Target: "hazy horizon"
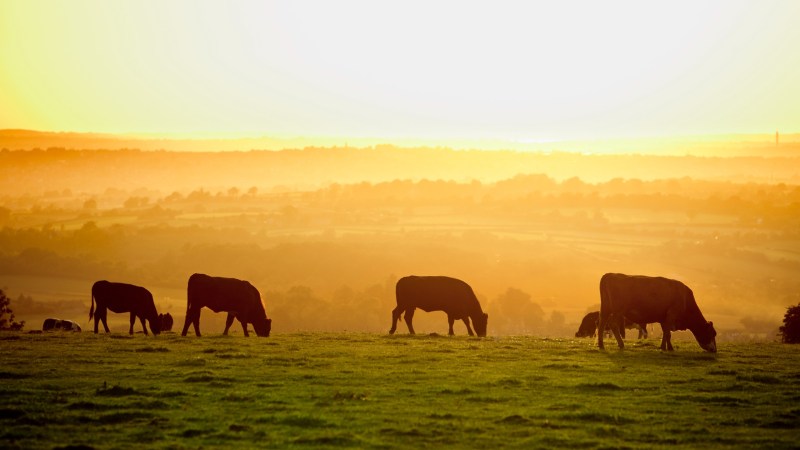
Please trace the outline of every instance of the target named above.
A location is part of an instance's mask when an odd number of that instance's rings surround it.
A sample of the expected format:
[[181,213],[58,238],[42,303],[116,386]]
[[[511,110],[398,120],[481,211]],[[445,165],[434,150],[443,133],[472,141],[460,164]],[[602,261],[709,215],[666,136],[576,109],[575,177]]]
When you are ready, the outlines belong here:
[[0,129],[0,149],[21,150],[55,148],[88,149],[136,148],[144,150],[199,151],[234,151],[299,149],[309,147],[335,147],[368,148],[388,145],[406,148],[428,147],[461,150],[506,150],[526,152],[565,152],[591,154],[639,154],[685,156],[800,156],[800,133],[771,133],[620,137],[584,139],[525,139],[507,140],[496,138],[470,139],[460,138],[438,139],[362,136],[329,136],[279,135],[267,133],[209,133],[204,136],[190,136],[177,133],[107,133],[14,129]]

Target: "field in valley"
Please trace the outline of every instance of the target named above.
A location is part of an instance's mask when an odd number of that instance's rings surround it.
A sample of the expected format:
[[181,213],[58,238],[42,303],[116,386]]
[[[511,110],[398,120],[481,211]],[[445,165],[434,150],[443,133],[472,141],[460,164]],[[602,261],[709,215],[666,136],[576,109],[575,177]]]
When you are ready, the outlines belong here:
[[[277,332],[320,331],[384,332],[394,301],[394,283],[404,275],[447,275],[463,279],[472,286],[490,316],[490,334],[571,337],[584,314],[599,307],[598,282],[604,272],[663,275],[691,286],[705,315],[714,322],[722,340],[774,339],[787,306],[799,303],[800,191],[796,183],[797,158],[711,158],[622,155],[535,154],[384,147],[366,149],[310,149],[273,152],[194,153],[49,149],[0,152],[0,163],[10,167],[0,189],[0,288],[12,299],[17,318],[35,330],[47,316],[78,321],[86,328],[92,282],[102,279],[140,284],[153,292],[159,312],[169,312],[182,324],[187,278],[195,272],[250,280],[260,291]],[[443,333],[440,319],[419,318],[421,331]]]
[[238,329],[233,336],[181,337],[171,332],[156,338],[118,333],[95,335],[91,333],[0,334],[0,431],[0,446],[7,448],[54,448],[72,445],[84,448],[129,448],[140,444],[148,448],[313,447],[395,448],[399,447],[524,448],[636,448],[669,446],[675,448],[794,448],[800,421],[800,347],[773,343],[722,343],[718,355],[703,352],[694,341],[679,341],[671,354],[658,351],[658,340],[629,341],[625,350],[598,351],[590,339],[545,339],[527,336],[472,338],[461,336],[349,333],[281,333],[268,338],[244,338]]

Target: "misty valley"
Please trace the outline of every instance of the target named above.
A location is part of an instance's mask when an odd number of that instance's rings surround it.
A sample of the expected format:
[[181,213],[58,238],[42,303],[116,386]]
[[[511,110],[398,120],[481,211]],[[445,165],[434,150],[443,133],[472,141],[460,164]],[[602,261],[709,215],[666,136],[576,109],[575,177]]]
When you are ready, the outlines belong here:
[[[396,281],[407,274],[455,276],[470,283],[490,316],[489,335],[572,336],[585,313],[599,308],[599,278],[606,271],[677,277],[691,286],[704,313],[715,322],[722,340],[774,339],[786,306],[800,301],[800,252],[800,189],[789,175],[771,183],[760,169],[777,163],[770,158],[752,166],[749,179],[735,176],[730,159],[701,159],[710,176],[697,177],[696,159],[641,158],[652,166],[668,160],[675,176],[660,178],[615,177],[600,181],[591,156],[561,155],[578,163],[559,165],[559,177],[537,171],[535,155],[496,152],[441,152],[443,177],[449,173],[447,154],[457,166],[472,157],[475,173],[507,165],[507,160],[517,155],[516,174],[503,175],[510,165],[491,177],[436,178],[436,159],[409,170],[408,178],[394,178],[392,162],[406,160],[405,149],[341,151],[358,170],[348,173],[344,163],[317,150],[299,151],[257,166],[258,158],[272,158],[273,152],[236,152],[225,154],[120,151],[118,156],[102,151],[2,151],[0,157],[14,170],[3,175],[21,184],[0,194],[0,284],[14,300],[15,313],[35,329],[49,316],[86,322],[92,282],[102,279],[140,284],[152,291],[159,311],[169,312],[182,324],[186,308],[186,281],[193,272],[249,279],[261,292],[275,331],[388,331]],[[415,316],[419,332],[446,332],[446,322],[440,312]],[[210,170],[215,157],[224,167],[221,177],[177,178]],[[220,331],[225,315],[206,312],[203,320]],[[163,165],[149,163],[171,159],[184,161],[172,177]],[[602,165],[624,166],[631,156],[604,156]],[[108,316],[121,330],[127,318]],[[365,161],[384,172],[363,170]],[[274,180],[258,174],[284,174]],[[782,170],[791,175],[796,162]],[[38,189],[26,188],[24,183],[37,183]],[[318,176],[327,166],[330,177]],[[351,181],[359,175],[372,181]]]

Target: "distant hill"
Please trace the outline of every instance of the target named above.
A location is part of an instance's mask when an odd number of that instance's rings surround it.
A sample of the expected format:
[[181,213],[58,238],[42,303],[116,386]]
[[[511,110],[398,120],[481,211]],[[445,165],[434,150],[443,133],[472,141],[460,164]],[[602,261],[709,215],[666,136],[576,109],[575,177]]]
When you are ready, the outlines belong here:
[[639,138],[555,141],[543,142],[522,140],[476,139],[448,140],[321,137],[310,138],[304,137],[279,138],[267,136],[240,138],[188,139],[132,135],[64,132],[51,132],[14,129],[0,130],[0,149],[19,150],[58,148],[81,150],[97,150],[136,149],[148,151],[158,150],[203,152],[299,149],[310,147],[374,147],[389,144],[409,148],[429,147],[440,148],[491,150],[512,150],[516,151],[630,154],[712,156],[729,157],[752,156],[774,157],[779,156],[800,156],[800,134],[780,134],[780,144],[776,146],[774,134],[757,134],[696,136],[660,138]]
[[13,129],[0,130],[0,149],[23,150],[56,148],[90,150],[97,150],[136,149],[149,151],[158,150],[183,151],[226,151],[260,149],[279,149],[291,146],[294,143],[290,140],[263,138],[222,139],[175,139],[145,138],[133,136],[90,133],[56,132],[48,132]]
[[575,177],[588,182],[607,181],[616,178],[641,180],[692,178],[740,183],[753,182],[800,184],[800,157],[715,157],[636,155],[587,155],[567,152],[549,153],[506,151],[461,151],[439,148],[403,148],[391,146],[378,146],[369,148],[307,148],[300,150],[262,151],[194,152],[124,150],[68,150],[53,147],[47,150],[0,151],[0,194],[16,195],[33,194],[69,189],[74,192],[101,193],[110,188],[128,190],[143,188],[165,192],[194,190],[200,188],[217,191],[234,187],[287,191],[310,190],[336,183],[382,182],[396,180],[439,180],[492,182],[522,174],[544,174],[559,180]]

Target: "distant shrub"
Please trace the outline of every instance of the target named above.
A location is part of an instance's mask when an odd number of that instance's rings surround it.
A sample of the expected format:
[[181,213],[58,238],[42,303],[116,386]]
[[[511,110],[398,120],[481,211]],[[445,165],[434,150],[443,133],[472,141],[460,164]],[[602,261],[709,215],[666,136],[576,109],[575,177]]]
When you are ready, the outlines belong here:
[[20,331],[24,326],[25,321],[20,322],[16,322],[14,313],[10,307],[10,300],[1,289],[0,291],[0,330],[5,330]]
[[783,343],[800,343],[800,304],[788,308],[783,321],[784,325],[779,328]]

